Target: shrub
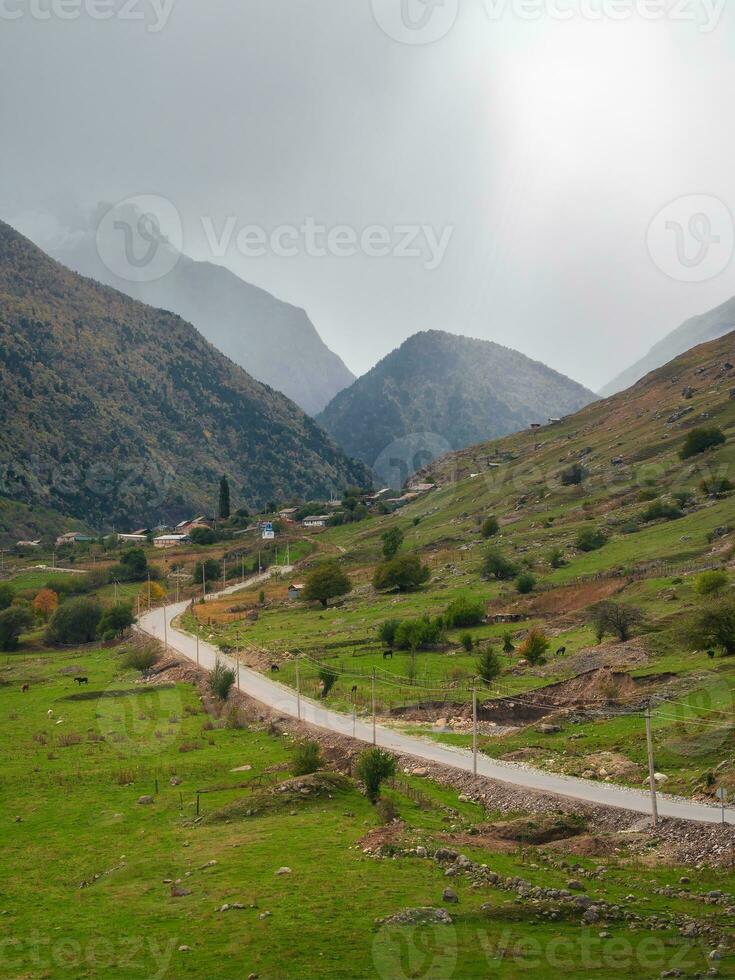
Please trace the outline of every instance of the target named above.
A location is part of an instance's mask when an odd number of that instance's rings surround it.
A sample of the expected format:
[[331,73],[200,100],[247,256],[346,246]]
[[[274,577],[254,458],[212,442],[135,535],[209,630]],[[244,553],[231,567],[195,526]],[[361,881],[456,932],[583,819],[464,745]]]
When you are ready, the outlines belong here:
[[513,641],[513,637],[510,632],[506,632],[503,636],[503,651],[505,654],[509,654],[513,652],[515,648]]
[[408,620],[401,622],[396,631],[394,643],[397,649],[415,651],[421,649],[426,649],[438,645],[443,639],[443,621],[439,618],[432,620],[427,617],[422,619]]
[[20,634],[31,627],[34,621],[33,615],[30,610],[22,606],[14,605],[0,611],[0,650],[11,651],[18,649]]
[[122,553],[119,564],[112,569],[110,575],[110,580],[131,581],[142,581],[147,577],[148,571],[148,564],[145,552],[142,548],[130,548]]
[[491,515],[484,520],[481,526],[481,534],[484,539],[488,539],[498,534],[500,527],[497,517]]
[[402,621],[393,619],[385,621],[379,628],[378,634],[379,638],[389,649],[393,649],[395,642],[397,630]]
[[304,601],[319,601],[325,609],[329,599],[344,595],[351,591],[352,584],[349,578],[336,561],[327,561],[318,565],[306,575],[302,597]]
[[686,437],[682,449],[679,454],[681,459],[685,460],[705,452],[709,449],[724,444],[726,440],[724,435],[718,427],[713,427],[709,428],[699,428],[691,430]]
[[488,685],[500,675],[502,670],[500,662],[495,652],[491,648],[483,651],[477,662],[477,669],[478,675],[483,682]]
[[207,527],[200,526],[192,529],[190,533],[190,538],[192,543],[199,546],[206,546],[214,544],[218,540],[217,535],[213,530]]
[[462,646],[465,651],[469,653],[474,649],[474,640],[472,634],[468,632],[466,632],[461,635],[460,640]]
[[558,547],[551,549],[551,551],[548,558],[551,568],[556,569],[563,567],[566,563],[562,549]]
[[451,602],[444,613],[444,622],[448,628],[473,626],[481,624],[485,618],[485,609],[484,602],[480,599],[476,599],[460,596]]
[[395,557],[404,541],[404,533],[400,528],[394,527],[382,535],[383,549],[382,547],[383,554],[386,559],[391,559]]
[[120,602],[106,609],[103,613],[99,623],[98,630],[99,635],[104,639],[111,639],[121,636],[134,623],[135,619],[133,615],[131,606],[127,603]]
[[573,486],[582,484],[586,480],[589,475],[589,471],[579,463],[575,463],[570,467],[562,471],[560,475],[561,482],[563,486]]
[[59,606],[59,597],[55,591],[48,589],[42,589],[35,596],[33,602],[33,607],[37,614],[46,622]]
[[487,578],[495,577],[498,580],[510,580],[516,577],[519,570],[517,565],[497,550],[492,550],[486,555],[483,567],[483,575]]
[[692,505],[694,501],[694,494],[690,491],[685,490],[672,493],[673,498],[679,506],[679,507],[683,509]]
[[0,583],[0,611],[4,610],[10,607],[13,601],[15,593],[11,585],[7,583]]
[[713,570],[704,572],[698,576],[695,582],[695,589],[696,593],[702,596],[711,596],[721,593],[728,586],[729,580],[728,574],[723,570]]
[[531,593],[534,589],[536,585],[536,578],[530,573],[523,573],[516,579],[516,588],[519,594],[525,595]]
[[68,645],[91,642],[96,638],[98,626],[102,615],[102,607],[96,600],[86,597],[79,597],[68,601],[57,609],[50,621],[47,631],[46,638],[49,643]]
[[229,668],[218,658],[213,669],[210,674],[209,681],[209,686],[212,693],[221,701],[226,701],[235,682],[235,672]]
[[304,740],[297,743],[293,751],[291,768],[294,775],[299,776],[311,774],[320,770],[323,766],[323,762],[320,744],[314,740]]
[[322,685],[321,696],[322,698],[326,698],[338,679],[338,674],[332,669],[327,667],[323,667],[318,670],[318,675]]
[[392,755],[378,748],[374,748],[363,751],[358,760],[356,770],[358,777],[364,784],[368,798],[372,803],[376,803],[380,795],[380,788],[382,783],[395,775],[396,767],[395,760]]
[[376,590],[384,590],[396,588],[402,592],[411,591],[418,588],[430,578],[430,572],[428,566],[422,564],[418,555],[401,555],[379,565],[376,569],[373,578],[373,585]]
[[196,563],[193,573],[193,584],[198,587],[203,580],[207,582],[216,581],[221,577],[222,572],[220,563],[213,559],[207,559]]
[[652,503],[641,515],[641,522],[648,523],[659,520],[675,520],[684,516],[683,511],[677,505],[658,499]]
[[400,816],[396,802],[390,798],[380,798],[376,807],[378,816],[382,824],[389,824],[400,818]]
[[575,543],[577,549],[584,552],[592,552],[601,548],[606,544],[608,539],[606,534],[602,530],[593,528],[584,528],[578,534]]
[[519,655],[533,665],[536,665],[545,662],[545,655],[551,643],[542,631],[533,628],[528,634],[523,643],[519,649]]
[[700,487],[705,495],[716,499],[727,495],[735,488],[732,482],[727,478],[713,478],[701,480]]
[[611,601],[603,601],[592,607],[590,611],[590,618],[599,641],[608,633],[615,635],[622,643],[630,638],[633,628],[644,620],[643,613],[636,607]]
[[657,499],[658,495],[657,491],[652,488],[648,488],[640,491],[637,498],[639,502],[649,502]]
[[709,604],[696,615],[691,627],[692,638],[697,645],[704,647],[721,648],[727,656],[735,656],[735,600],[728,598]]
[[126,667],[140,671],[141,673],[150,670],[161,658],[161,653],[157,644],[153,643],[142,643],[130,649],[124,657],[123,662]]

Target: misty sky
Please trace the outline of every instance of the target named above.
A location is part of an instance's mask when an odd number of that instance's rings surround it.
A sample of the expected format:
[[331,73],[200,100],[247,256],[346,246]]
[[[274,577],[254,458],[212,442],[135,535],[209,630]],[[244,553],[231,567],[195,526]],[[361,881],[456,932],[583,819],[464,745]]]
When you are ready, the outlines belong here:
[[[711,195],[735,212],[731,92],[735,78],[735,13],[725,10],[718,26],[704,33],[709,4],[683,0],[696,22],[648,21],[635,12],[629,21],[584,19],[578,0],[565,0],[575,16],[562,22],[545,15],[531,23],[509,12],[493,22],[480,0],[461,0],[453,29],[432,44],[400,44],[380,29],[369,0],[178,0],[160,31],[150,0],[131,0],[150,20],[36,19],[27,0],[0,0],[0,10],[22,12],[18,19],[0,19],[0,216],[28,232],[46,210],[71,220],[78,210],[140,194],[160,195],[171,200],[183,218],[183,249],[196,258],[212,259],[202,218],[219,230],[232,215],[236,226],[300,226],[310,216],[318,225],[352,227],[418,225],[453,234],[438,268],[427,268],[426,258],[310,255],[246,257],[234,246],[216,258],[253,283],[307,309],[324,340],[359,374],[417,330],[437,328],[498,341],[539,359],[596,389],[687,317],[735,295],[734,261],[702,282],[681,282],[662,271],[648,254],[646,234],[652,220],[669,201],[692,195]],[[373,0],[381,10],[402,0]]]

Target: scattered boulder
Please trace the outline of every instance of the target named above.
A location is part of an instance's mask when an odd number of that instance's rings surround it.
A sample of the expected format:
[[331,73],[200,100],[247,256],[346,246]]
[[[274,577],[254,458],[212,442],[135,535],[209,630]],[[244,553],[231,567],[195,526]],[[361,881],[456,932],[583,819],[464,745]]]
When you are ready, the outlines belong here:
[[144,795],[139,797],[137,801],[138,805],[150,805],[154,804],[154,797],[150,795]]
[[456,904],[459,902],[459,898],[456,892],[452,888],[448,887],[444,889],[442,897],[445,902],[452,904]]
[[390,925],[413,926],[441,924],[452,925],[452,920],[445,909],[429,907],[420,907],[418,908],[406,908],[386,918],[375,920],[375,925]]
[[278,869],[275,873],[276,876],[290,875],[293,871],[288,867],[285,866]]

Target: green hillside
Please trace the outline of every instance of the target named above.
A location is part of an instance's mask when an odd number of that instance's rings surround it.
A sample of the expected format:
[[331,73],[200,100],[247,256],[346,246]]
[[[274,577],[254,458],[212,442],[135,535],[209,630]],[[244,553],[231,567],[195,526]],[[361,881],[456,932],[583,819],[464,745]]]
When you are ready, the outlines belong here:
[[50,508],[98,526],[180,519],[195,510],[211,511],[221,473],[228,474],[237,506],[297,495],[310,499],[368,479],[363,467],[347,459],[310,418],[284,396],[254,380],[209,344],[191,325],[172,314],[148,307],[65,269],[8,226],[0,223],[0,448],[0,496]]
[[[352,579],[353,593],[324,610],[285,600],[274,591],[257,623],[242,624],[221,605],[222,623],[211,627],[222,643],[282,657],[281,678],[295,684],[294,652],[301,652],[304,689],[318,697],[322,665],[332,666],[340,678],[328,694],[335,705],[349,711],[355,682],[358,711],[369,712],[371,672],[377,670],[380,715],[458,744],[470,744],[466,729],[435,731],[435,720],[465,714],[482,652],[495,651],[502,671],[494,683],[481,686],[485,715],[511,730],[485,728],[482,750],[499,757],[522,758],[575,774],[603,769],[599,752],[622,754],[617,778],[640,785],[646,757],[640,709],[652,698],[661,763],[673,789],[711,797],[720,781],[735,790],[732,725],[735,714],[735,662],[720,645],[691,638],[688,624],[715,602],[733,603],[735,527],[735,434],[735,335],[731,335],[687,353],[619,396],[589,406],[560,424],[473,447],[443,459],[420,475],[438,487],[393,515],[327,531],[317,539],[323,555],[335,556]],[[441,639],[416,652],[396,650],[388,661],[377,631],[386,620],[441,616],[457,597],[480,600],[488,622],[446,629]],[[411,593],[376,591],[371,583],[387,529],[404,531],[403,553],[415,552],[430,569],[430,581]],[[604,601],[633,610],[638,621],[624,643],[609,629],[599,644],[591,618],[593,607]],[[719,429],[725,442],[689,459],[680,458],[687,436],[698,428]],[[531,629],[541,630],[550,644],[543,664],[524,663],[523,645]],[[718,601],[699,594],[699,576],[708,569],[724,570],[724,589]],[[506,581],[482,573],[491,552],[515,566]],[[544,714],[558,716],[559,734],[541,737],[534,723]],[[488,517],[497,518],[498,533],[486,541],[481,528]],[[521,710],[535,697],[548,711]],[[434,713],[415,708],[426,700],[439,704]],[[512,624],[493,621],[496,614],[517,616]],[[504,635],[510,634],[511,651],[504,650]],[[309,565],[295,574],[302,581]]]

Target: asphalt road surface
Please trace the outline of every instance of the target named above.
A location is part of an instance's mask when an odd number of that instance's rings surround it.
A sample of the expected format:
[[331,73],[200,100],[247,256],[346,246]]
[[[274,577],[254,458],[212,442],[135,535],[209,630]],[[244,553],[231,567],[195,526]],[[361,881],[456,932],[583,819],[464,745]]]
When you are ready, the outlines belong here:
[[[208,669],[214,668],[217,657],[236,670],[237,686],[242,692],[285,715],[293,717],[315,727],[344,735],[428,762],[438,763],[468,772],[473,772],[473,757],[470,751],[442,745],[431,740],[410,736],[380,725],[373,725],[355,717],[331,710],[258,672],[238,665],[211,645],[173,627],[171,622],[187,608],[189,602],[181,602],[141,615],[138,626],[142,631],[166,643],[169,649]],[[513,786],[645,814],[651,814],[650,793],[604,783],[559,775],[517,764],[495,760],[478,753],[477,774]],[[658,793],[658,816],[704,823],[722,823],[720,807],[692,802]],[[247,580],[250,586],[266,579],[268,574]],[[240,584],[229,587],[224,594],[231,594],[244,586]],[[726,823],[735,823],[734,815],[726,810]],[[645,737],[642,721],[641,738]]]

